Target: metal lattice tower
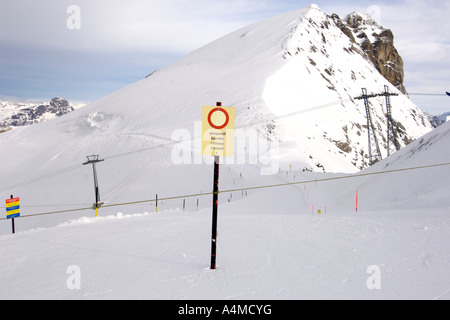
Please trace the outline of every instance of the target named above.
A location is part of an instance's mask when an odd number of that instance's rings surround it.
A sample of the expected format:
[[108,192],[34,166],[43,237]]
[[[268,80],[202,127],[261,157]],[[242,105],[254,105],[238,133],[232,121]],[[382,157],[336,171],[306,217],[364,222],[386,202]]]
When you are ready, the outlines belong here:
[[388,157],[391,153],[390,145],[391,139],[391,134],[392,136],[393,142],[397,152],[399,149],[400,151],[401,147],[397,139],[397,135],[395,132],[394,127],[395,127],[392,116],[392,110],[390,100],[390,96],[398,96],[398,94],[393,93],[389,93],[389,88],[386,84],[384,93],[377,95],[379,96],[383,96],[386,98],[387,120],[387,149]]
[[362,88],[363,95],[354,99],[359,100],[364,100],[365,107],[366,111],[367,122],[368,132],[368,140],[369,160],[369,164],[371,165],[383,159],[382,157],[377,137],[375,133],[375,128],[373,124],[371,113],[370,111],[369,98],[374,98],[379,95],[367,95],[367,88]]

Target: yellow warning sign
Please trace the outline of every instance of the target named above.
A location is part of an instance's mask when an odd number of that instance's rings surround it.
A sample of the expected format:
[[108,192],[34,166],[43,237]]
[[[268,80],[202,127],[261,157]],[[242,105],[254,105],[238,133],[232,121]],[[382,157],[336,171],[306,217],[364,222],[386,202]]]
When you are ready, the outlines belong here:
[[209,106],[203,106],[202,125],[202,155],[223,156],[230,157],[234,155],[234,140],[235,118],[235,107]]

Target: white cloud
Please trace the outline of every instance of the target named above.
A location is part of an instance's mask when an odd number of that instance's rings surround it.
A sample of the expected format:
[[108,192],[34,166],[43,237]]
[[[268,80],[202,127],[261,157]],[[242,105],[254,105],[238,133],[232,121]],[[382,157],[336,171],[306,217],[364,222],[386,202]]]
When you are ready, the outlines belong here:
[[[109,50],[142,50],[178,52],[185,52],[196,48],[264,16],[271,8],[270,1],[218,0],[195,0],[191,1],[179,0],[96,0],[60,1],[42,0],[38,1],[20,0],[5,0],[0,16],[0,42],[27,44],[31,47],[36,46],[60,49]],[[67,28],[67,21],[71,16],[67,12],[67,8],[75,3],[80,8],[81,30],[71,30]]]
[[[296,2],[236,0],[103,0],[63,0],[59,1],[47,0],[34,1],[24,0],[3,0],[0,15],[0,41],[4,43],[19,43],[34,46],[61,49],[148,51],[167,52],[186,52],[196,48],[249,23],[269,16],[276,13],[296,7]],[[433,59],[443,59],[448,56],[450,40],[450,20],[448,16],[450,5],[449,1],[435,0],[417,1],[408,0],[379,5],[380,17],[385,27],[393,29],[396,39],[396,43],[402,56],[412,63]],[[324,1],[322,9],[330,14],[336,12],[343,15],[355,10],[365,12],[370,8],[369,2],[338,5],[334,2]],[[67,8],[74,3],[81,8],[81,30],[69,30],[66,23],[68,18]],[[302,0],[299,8],[305,5]]]
[[[24,0],[2,0],[0,15],[0,43],[5,47],[25,48],[30,52],[51,51],[57,53],[80,52],[80,56],[100,57],[115,54],[130,60],[137,55],[154,57],[153,65],[164,56],[169,59],[186,54],[219,37],[251,23],[290,10],[299,9],[310,3],[306,1],[282,0],[135,0],[43,0],[36,1]],[[385,27],[393,30],[397,48],[405,61],[406,85],[417,90],[430,90],[434,87],[441,92],[450,76],[450,69],[446,68],[450,49],[450,20],[448,16],[450,9],[450,2],[441,0],[414,1],[410,0],[392,1],[378,0],[382,3],[363,0],[359,2],[318,0],[318,5],[328,14],[337,13],[343,16],[353,11],[366,12],[373,5],[380,7],[379,18]],[[68,14],[67,8],[71,5],[80,6],[81,30],[68,30],[67,25]],[[8,55],[9,62],[21,59],[21,55]],[[17,65],[26,66],[34,62],[33,61],[17,61]],[[34,63],[39,63],[40,56],[36,54]],[[152,71],[150,66],[148,72]]]
[[[404,60],[405,68],[405,84],[408,91],[414,93],[444,93],[450,89],[450,68],[447,67],[450,54],[450,21],[448,17],[450,10],[450,3],[446,1],[429,0],[425,1],[416,1],[408,0],[399,5],[388,6],[384,11],[388,22],[396,37],[396,46]],[[437,98],[425,96],[412,96],[413,100],[422,108],[436,114],[449,110],[450,106],[448,97]]]

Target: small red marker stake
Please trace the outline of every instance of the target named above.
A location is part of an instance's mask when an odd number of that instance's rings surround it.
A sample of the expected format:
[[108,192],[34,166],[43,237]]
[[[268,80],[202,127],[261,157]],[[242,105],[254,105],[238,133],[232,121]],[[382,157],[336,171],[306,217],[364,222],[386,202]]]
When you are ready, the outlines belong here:
[[358,212],[359,197],[359,192],[357,189],[356,194],[356,212]]

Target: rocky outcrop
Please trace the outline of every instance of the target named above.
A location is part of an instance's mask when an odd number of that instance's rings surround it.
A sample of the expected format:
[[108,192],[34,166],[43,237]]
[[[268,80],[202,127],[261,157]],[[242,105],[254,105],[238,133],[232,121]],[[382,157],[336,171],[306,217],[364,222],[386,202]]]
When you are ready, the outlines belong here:
[[10,127],[25,126],[59,117],[75,110],[70,106],[68,101],[60,97],[56,97],[49,102],[49,104],[29,105],[24,106],[20,104],[11,103],[10,105],[2,105],[1,111],[6,109],[13,110],[11,115],[8,117],[1,117],[0,126],[7,128]]
[[438,115],[432,115],[428,113],[425,113],[425,114],[432,125],[434,129],[442,125],[448,121],[448,117],[450,117],[450,112],[449,112]]
[[335,23],[354,43],[359,45],[366,57],[387,80],[399,89],[402,93],[407,94],[404,84],[404,67],[403,60],[394,45],[394,36],[391,30],[383,28],[374,21],[367,15],[355,12],[349,15],[344,19],[339,18],[336,14],[331,16]]

